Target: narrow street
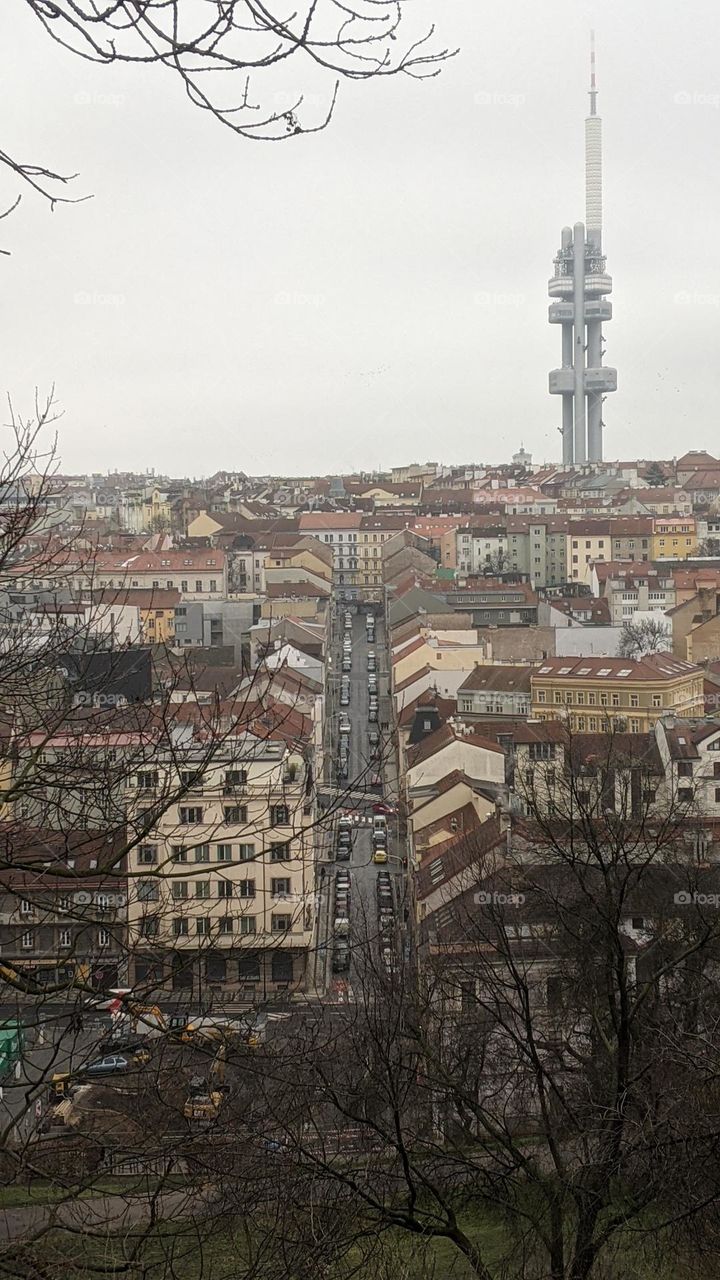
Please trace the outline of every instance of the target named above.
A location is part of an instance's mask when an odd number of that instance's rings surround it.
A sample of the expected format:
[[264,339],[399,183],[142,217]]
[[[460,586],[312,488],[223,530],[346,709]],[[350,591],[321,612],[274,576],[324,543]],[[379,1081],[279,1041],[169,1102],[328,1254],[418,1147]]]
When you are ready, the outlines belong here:
[[[385,796],[385,779],[397,780],[393,741],[390,737],[387,662],[384,625],[380,618],[376,619],[375,640],[370,644],[367,639],[366,614],[352,611],[352,671],[341,673],[343,646],[345,605],[337,602],[333,628],[332,669],[338,672],[329,713],[331,717],[330,747],[333,772],[337,763],[340,719],[345,716],[351,725],[348,776],[335,784],[349,793],[346,805],[341,804],[332,825],[332,850],[336,851],[339,814],[344,811],[353,817],[350,862],[335,862],[325,878],[324,890],[327,895],[328,943],[328,963],[332,970],[335,879],[338,870],[347,869],[350,874],[350,927],[351,961],[349,973],[328,975],[330,988],[345,989],[352,1000],[358,977],[358,961],[369,946],[375,959],[380,958],[377,944],[379,932],[377,886],[383,872],[390,876],[397,925],[393,932],[393,943],[399,945],[399,925],[402,919],[404,891],[404,875],[401,852],[398,846],[396,817],[387,816],[388,862],[380,865],[374,863],[372,833],[373,805],[384,799],[396,801],[397,795]],[[368,655],[375,652],[378,690],[378,721],[369,722]],[[340,690],[343,678],[348,679],[350,695],[349,706],[339,706]],[[380,738],[380,748],[374,750],[370,742],[370,729],[376,729]],[[383,782],[382,788],[371,789],[372,778],[379,775]]]

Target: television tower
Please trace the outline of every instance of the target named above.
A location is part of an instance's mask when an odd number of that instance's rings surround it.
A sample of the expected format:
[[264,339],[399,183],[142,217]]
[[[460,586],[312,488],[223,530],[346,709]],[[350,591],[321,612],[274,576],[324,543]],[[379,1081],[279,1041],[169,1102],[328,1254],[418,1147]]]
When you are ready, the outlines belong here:
[[594,35],[591,31],[590,80],[590,112],[585,121],[585,158],[586,222],[562,228],[560,249],[554,260],[555,272],[548,285],[549,296],[554,299],[549,306],[549,323],[562,325],[562,366],[549,373],[549,392],[562,397],[562,448],[564,465],[601,461],[603,454],[602,429],[602,406],[605,395],[617,389],[617,370],[603,365],[603,322],[612,319],[612,305],[608,297],[612,290],[612,279],[605,269],[606,260],[602,252],[602,123],[597,111]]

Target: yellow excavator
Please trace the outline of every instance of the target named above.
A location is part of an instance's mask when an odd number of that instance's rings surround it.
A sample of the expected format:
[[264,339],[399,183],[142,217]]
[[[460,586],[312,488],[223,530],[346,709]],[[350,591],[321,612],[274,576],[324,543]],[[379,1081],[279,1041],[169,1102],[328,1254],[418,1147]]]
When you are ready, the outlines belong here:
[[184,1106],[184,1118],[190,1122],[208,1124],[217,1119],[226,1097],[225,1082],[225,1075],[227,1048],[225,1043],[221,1043],[211,1065],[207,1081],[199,1076],[190,1080],[188,1096]]

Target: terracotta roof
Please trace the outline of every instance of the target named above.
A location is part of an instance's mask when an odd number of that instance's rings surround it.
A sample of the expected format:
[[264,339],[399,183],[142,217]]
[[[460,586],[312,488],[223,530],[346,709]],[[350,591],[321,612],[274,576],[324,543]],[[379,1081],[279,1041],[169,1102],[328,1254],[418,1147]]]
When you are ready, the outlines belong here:
[[449,745],[457,741],[470,746],[487,750],[496,753],[503,754],[502,750],[497,743],[474,732],[464,733],[457,731],[454,725],[447,723],[431,734],[408,752],[408,758],[409,768],[414,768],[432,757]]
[[425,665],[410,676],[393,686],[393,693],[401,692],[415,683],[421,678],[429,674],[434,670],[430,666]]
[[362,516],[360,512],[331,512],[329,513],[302,513],[299,518],[299,528],[304,531],[329,531],[350,529],[357,530],[361,527]]
[[307,582],[271,582],[266,584],[265,594],[269,599],[325,598],[330,595],[330,588]]
[[142,610],[147,609],[173,609],[181,603],[182,597],[180,591],[176,589],[152,588],[137,588],[119,589],[106,588],[92,591],[93,602],[105,605],[132,606]]
[[519,692],[529,694],[531,687],[530,678],[532,669],[528,666],[500,665],[477,665],[469,674],[458,690],[458,694],[469,691],[482,690],[501,692]]
[[698,666],[667,653],[649,655],[641,659],[607,657],[551,658],[544,659],[541,665],[533,669],[532,680],[553,679],[569,679],[592,680],[599,679],[624,680],[628,682],[674,680],[683,676],[700,674],[701,670]]

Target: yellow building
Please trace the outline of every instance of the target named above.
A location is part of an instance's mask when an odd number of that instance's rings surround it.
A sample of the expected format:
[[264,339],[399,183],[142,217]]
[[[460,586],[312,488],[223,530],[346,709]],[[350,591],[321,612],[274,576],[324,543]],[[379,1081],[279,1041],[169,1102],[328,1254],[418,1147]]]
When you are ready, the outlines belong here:
[[652,547],[652,560],[677,559],[684,559],[696,555],[698,545],[696,523],[694,516],[657,516],[653,522]]
[[567,558],[566,571],[567,581],[589,582],[593,560],[612,560],[612,543],[610,522],[606,520],[587,520],[570,523],[566,536],[566,554]]
[[671,713],[679,717],[698,717],[704,714],[703,671],[695,665],[667,653],[648,655],[641,660],[592,657],[546,659],[531,675],[532,717],[541,720],[568,720],[571,728],[578,732],[603,732],[609,725],[635,733],[647,732],[662,716]]

